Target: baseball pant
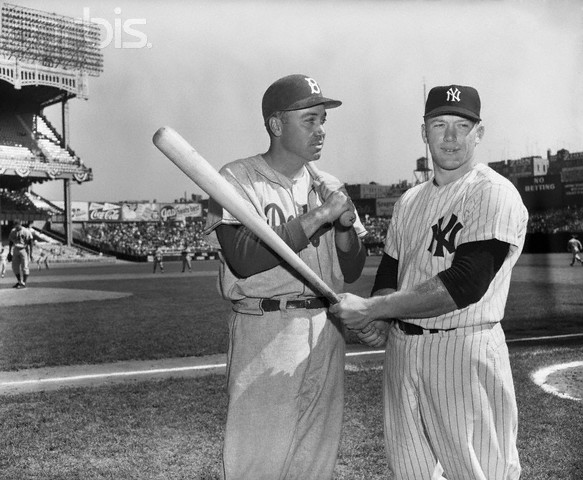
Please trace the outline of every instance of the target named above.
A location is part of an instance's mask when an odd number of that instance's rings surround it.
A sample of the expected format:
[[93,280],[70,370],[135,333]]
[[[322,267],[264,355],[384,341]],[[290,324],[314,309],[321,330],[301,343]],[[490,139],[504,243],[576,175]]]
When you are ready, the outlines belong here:
[[326,480],[332,478],[338,452],[343,416],[344,394],[344,364],[345,344],[341,329],[328,315],[325,309],[290,309],[273,312],[234,312],[230,319],[230,342],[227,370],[229,401],[223,455],[224,475],[226,480]]
[[384,387],[385,417],[385,438],[389,465],[397,480],[440,479],[442,471],[449,480],[517,480],[521,471],[516,445],[517,429],[517,408],[505,337],[500,323],[421,335],[407,335],[393,324],[386,349]]
[[29,267],[29,256],[26,248],[20,248],[14,247],[12,253],[12,269],[15,275],[20,275],[20,274],[22,268],[22,274],[29,275],[30,272]]

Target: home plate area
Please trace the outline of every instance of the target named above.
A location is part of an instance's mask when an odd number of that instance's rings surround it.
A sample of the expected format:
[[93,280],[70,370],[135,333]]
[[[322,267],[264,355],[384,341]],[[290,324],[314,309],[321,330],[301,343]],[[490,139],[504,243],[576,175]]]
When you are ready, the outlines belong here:
[[563,398],[579,401],[583,400],[583,361],[577,361],[568,363],[552,365],[536,371],[532,376],[534,382],[547,392]]

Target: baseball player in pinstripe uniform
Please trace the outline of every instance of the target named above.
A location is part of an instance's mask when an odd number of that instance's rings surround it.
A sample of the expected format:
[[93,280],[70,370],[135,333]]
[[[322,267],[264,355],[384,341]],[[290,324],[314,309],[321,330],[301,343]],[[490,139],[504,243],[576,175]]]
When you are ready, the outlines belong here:
[[[229,399],[223,454],[225,480],[292,480],[324,480],[332,478],[341,432],[344,399],[343,382],[345,344],[341,323],[329,315],[327,299],[323,298],[267,247],[246,226],[210,200],[206,232],[217,237],[221,250],[219,288],[222,296],[232,302],[233,311],[229,319],[230,337],[227,386]],[[338,107],[341,102],[324,97],[317,82],[306,75],[291,75],[275,81],[264,94],[262,105],[264,121],[271,141],[267,153],[229,163],[219,171],[240,193],[242,202],[277,233],[334,291],[341,291],[345,282],[354,282],[360,275],[367,255],[359,237],[367,233],[358,220],[353,226],[344,227],[335,220],[354,206],[343,192],[318,191],[305,166],[307,162],[319,160],[324,142],[327,109]],[[328,184],[339,181],[328,174]]]
[[372,343],[381,344],[388,336],[384,374],[385,436],[389,464],[397,479],[440,479],[442,474],[449,480],[516,480],[521,471],[516,445],[517,409],[507,347],[501,326],[512,270],[524,244],[528,214],[517,191],[511,183],[488,167],[476,162],[474,152],[484,133],[480,117],[480,98],[475,88],[459,85],[433,87],[427,98],[422,135],[431,152],[434,168],[434,178],[407,191],[397,204],[387,233],[383,257],[377,273],[372,298],[366,299],[343,293],[342,301],[330,309],[350,328],[367,331]]

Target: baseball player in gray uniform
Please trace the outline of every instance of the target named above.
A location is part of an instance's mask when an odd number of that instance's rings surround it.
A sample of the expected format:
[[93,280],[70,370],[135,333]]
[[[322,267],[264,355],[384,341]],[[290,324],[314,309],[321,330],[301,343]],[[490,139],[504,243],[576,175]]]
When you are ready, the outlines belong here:
[[521,470],[516,446],[517,409],[507,347],[501,326],[512,270],[524,244],[528,214],[516,189],[509,181],[475,159],[475,147],[483,139],[484,129],[480,117],[480,98],[475,88],[459,85],[434,87],[427,97],[422,135],[430,150],[434,167],[434,178],[407,191],[398,202],[387,232],[384,251],[371,298],[365,299],[349,294],[342,294],[342,301],[331,309],[348,327],[369,332],[371,342],[387,338],[384,374],[385,437],[389,465],[396,479],[440,479],[443,473],[448,480],[513,480],[519,478]]
[[[209,204],[206,233],[217,236],[222,251],[218,286],[223,297],[232,302],[233,310],[229,320],[230,336],[227,389],[229,401],[223,453],[224,476],[228,480],[331,479],[334,471],[342,424],[344,397],[343,379],[345,347],[342,325],[328,314],[329,302],[310,286],[246,227],[211,200]],[[319,160],[324,143],[327,109],[338,107],[342,102],[323,97],[319,84],[312,78],[298,74],[284,77],[273,83],[264,94],[262,104],[263,116],[270,140],[268,152],[226,164],[219,172],[240,192],[242,203],[264,221],[335,291],[342,291],[345,282],[354,282],[360,275],[367,255],[359,237],[367,233],[358,220],[353,226],[344,227],[336,220],[353,206],[344,192],[319,192],[305,166],[307,162]],[[328,174],[330,182],[340,182]]]
[[33,237],[31,231],[23,226],[21,220],[15,220],[14,225],[10,232],[8,237],[9,241],[9,245],[8,260],[12,262],[12,269],[18,282],[12,287],[18,289],[25,288],[28,277],[30,273],[30,262],[32,259],[32,251]]
[[581,257],[581,252],[583,249],[582,243],[578,240],[578,234],[572,234],[567,246],[568,250],[572,255],[570,266],[573,266],[577,261],[583,266],[583,261]]

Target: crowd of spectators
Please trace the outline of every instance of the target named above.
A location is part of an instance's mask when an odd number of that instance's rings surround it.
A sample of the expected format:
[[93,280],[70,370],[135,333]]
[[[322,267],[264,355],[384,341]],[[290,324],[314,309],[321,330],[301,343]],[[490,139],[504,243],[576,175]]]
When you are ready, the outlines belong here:
[[0,190],[0,206],[1,210],[6,211],[31,212],[42,212],[30,199],[25,192],[16,190],[15,191],[9,190]]
[[[217,250],[208,243],[203,231],[204,227],[204,220],[199,219],[182,222],[171,221],[156,223],[137,222],[85,223],[77,233],[77,237],[100,251],[107,253],[119,253],[135,256],[143,256],[150,255],[159,247],[172,254],[178,254],[187,246],[193,253],[210,252]],[[583,207],[572,207],[561,209],[552,209],[539,212],[531,212],[528,227],[528,233],[583,232]],[[381,255],[388,224],[388,218],[374,217],[368,215],[362,221],[369,234],[363,239],[370,255]]]
[[85,223],[80,231],[80,239],[103,252],[116,252],[134,256],[141,256],[150,255],[159,247],[168,252],[180,252],[183,248],[188,247],[194,252],[208,252],[213,250],[204,237],[202,233],[204,226],[204,220],[192,220],[191,221],[181,222],[170,221],[157,223],[140,222],[106,223]]
[[[202,220],[191,220],[184,222],[176,222],[172,221],[156,223],[136,222],[84,223],[81,229],[77,232],[76,237],[102,252],[108,253],[115,252],[135,256],[151,255],[156,248],[161,247],[165,252],[178,253],[187,246],[194,253],[215,251],[216,249],[207,242],[206,237],[202,232],[206,223]],[[387,227],[387,219],[371,217],[367,216],[364,222],[365,227],[369,233],[364,240],[371,254],[382,254],[382,245]]]
[[547,233],[570,232],[583,232],[583,207],[572,206],[572,207],[549,209],[538,212],[531,212],[529,216],[529,221],[527,231],[529,233]]

